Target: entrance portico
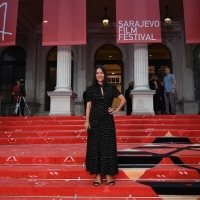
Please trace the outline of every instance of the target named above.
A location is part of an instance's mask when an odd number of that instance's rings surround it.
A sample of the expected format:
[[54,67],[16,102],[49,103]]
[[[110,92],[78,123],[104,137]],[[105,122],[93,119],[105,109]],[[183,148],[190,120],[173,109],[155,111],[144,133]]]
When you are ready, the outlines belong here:
[[[122,58],[123,68],[121,76],[121,90],[123,94],[130,81],[135,81],[135,85],[133,103],[133,109],[137,108],[137,103],[144,96],[138,97],[140,92],[149,91],[148,84],[148,66],[156,66],[149,62],[151,59],[148,54],[149,44],[153,45],[157,44],[146,42],[147,56],[144,64],[144,60],[138,65],[139,60],[138,55],[135,51],[137,46],[138,51],[140,49],[137,43],[118,43],[117,38],[116,26],[118,25],[115,14],[119,12],[116,8],[117,0],[95,2],[91,0],[86,0],[87,14],[87,24],[86,31],[87,37],[86,44],[82,45],[69,45],[74,53],[73,64],[70,69],[74,71],[69,76],[69,68],[61,68],[57,66],[56,71],[62,74],[55,79],[58,81],[59,92],[65,92],[66,87],[70,91],[69,98],[64,104],[68,102],[69,105],[64,112],[56,111],[58,101],[55,101],[55,94],[59,94],[56,87],[48,91],[47,84],[47,56],[51,49],[56,48],[63,45],[55,45],[45,46],[42,44],[44,32],[43,31],[44,22],[42,22],[44,5],[41,0],[19,0],[19,5],[17,21],[17,28],[16,41],[16,46],[0,46],[0,53],[0,87],[1,95],[5,98],[1,101],[3,107],[13,106],[10,92],[15,82],[16,78],[24,77],[27,93],[26,102],[37,105],[38,109],[32,114],[44,114],[56,115],[60,113],[68,115],[83,115],[84,111],[82,95],[87,85],[91,85],[91,74],[93,70],[95,58],[95,54],[99,48],[105,45],[113,45],[119,48],[122,53]],[[183,0],[175,1],[159,0],[160,20],[164,17],[166,4],[168,4],[171,13],[174,18],[172,24],[172,29],[167,29],[161,21],[161,27],[162,40],[160,44],[169,50],[171,56],[169,65],[164,64],[160,66],[170,66],[172,71],[175,76],[177,81],[176,94],[176,100],[177,104],[176,109],[177,113],[183,113],[182,105],[189,101],[199,101],[199,83],[198,48],[199,44],[186,44],[184,23],[185,19],[183,12]],[[104,14],[103,8],[107,6],[107,14],[111,20],[110,26],[105,30],[100,20]],[[46,96],[47,92],[51,95],[53,100],[52,111],[49,112]],[[151,108],[144,102],[144,108],[148,107],[148,113],[152,115]],[[62,85],[63,78],[70,82],[67,86]],[[145,76],[145,82],[142,88],[140,82]],[[133,110],[133,114],[143,114],[143,112]],[[152,100],[148,99],[146,102],[152,105]],[[20,53],[25,51],[26,57]],[[151,39],[156,37],[145,37],[147,39]],[[148,92],[147,96],[153,96]],[[144,37],[136,38],[142,40]],[[177,11],[177,7],[182,8]],[[142,13],[145,9],[141,9]],[[193,63],[193,57],[195,58]]]

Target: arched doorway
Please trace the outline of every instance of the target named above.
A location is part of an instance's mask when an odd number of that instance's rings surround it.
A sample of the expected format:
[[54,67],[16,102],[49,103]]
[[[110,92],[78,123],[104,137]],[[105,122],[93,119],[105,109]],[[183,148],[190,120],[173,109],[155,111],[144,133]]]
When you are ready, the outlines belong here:
[[[57,70],[57,47],[53,47],[49,52],[47,56],[47,60],[46,77],[46,99],[46,111],[49,111],[50,109],[50,98],[47,94],[47,91],[54,91],[56,86]],[[74,63],[73,61],[74,57],[73,52],[71,52],[71,86],[73,91],[73,85]]]
[[194,50],[193,53],[193,63],[194,75],[194,79],[195,95],[195,100],[200,100],[200,45],[197,45]]
[[[123,67],[122,54],[120,50],[120,49],[113,45],[103,45],[105,46],[101,46],[96,52],[95,57],[95,61],[94,66],[98,65],[102,65],[104,66],[106,70],[108,75],[108,79],[109,83],[116,85],[119,91],[121,91],[123,94],[123,79],[122,81],[123,73]],[[114,108],[118,106],[119,100],[116,98],[113,103],[112,107]]]
[[11,103],[12,101],[12,97],[11,92],[13,87],[16,83],[16,80],[20,79],[24,79],[25,81],[26,65],[26,53],[24,49],[18,46],[12,46],[14,47],[9,47],[5,49],[0,58],[0,87],[1,95],[3,95],[4,99],[1,101],[7,103]]
[[171,68],[170,69],[171,74],[173,70],[172,68],[171,55],[169,50],[164,45],[158,44],[153,44],[148,47],[148,54],[149,72],[149,77],[153,74],[157,74],[159,79],[162,80],[165,74],[164,73],[165,68],[167,67]]

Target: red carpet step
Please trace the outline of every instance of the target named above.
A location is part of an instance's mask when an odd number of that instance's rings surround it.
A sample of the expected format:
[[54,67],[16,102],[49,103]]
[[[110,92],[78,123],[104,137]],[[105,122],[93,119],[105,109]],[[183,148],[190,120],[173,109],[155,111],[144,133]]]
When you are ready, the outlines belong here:
[[[86,144],[53,144],[41,145],[37,144],[21,145],[14,145],[0,145],[0,164],[67,164],[84,164],[85,160]],[[141,162],[148,164],[156,164],[161,161],[164,157],[168,157],[172,159],[177,160],[177,164],[200,164],[200,145],[190,144],[144,144],[140,143],[138,144],[118,144],[118,149],[119,163],[122,168],[124,163],[124,165],[139,164]]]
[[[200,161],[200,115],[181,115],[147,116],[115,116],[117,135],[117,142],[119,166],[120,167],[119,174],[114,177],[116,184],[115,186],[107,186],[105,178],[100,187],[96,187],[91,184],[95,178],[85,171],[85,155],[87,139],[87,135],[83,128],[85,118],[81,116],[49,116],[27,117],[0,117],[0,175],[1,179],[0,184],[0,199],[20,200],[45,199],[53,200],[76,199],[86,200],[95,199],[135,200],[164,199],[161,195],[174,195],[178,198],[181,195],[192,195],[195,200],[199,198],[200,192],[200,169],[199,165]],[[174,196],[170,199],[176,199]]]
[[[89,180],[94,181],[95,175],[91,176],[87,171],[86,173],[85,167],[80,165],[67,165],[51,164],[41,165],[43,164],[37,165],[22,165],[16,164],[14,165],[0,165],[0,177],[3,179],[9,178],[10,179],[52,179],[56,179],[55,180],[59,179],[82,180]],[[173,181],[177,180],[184,181],[192,181],[200,179],[200,175],[198,171],[200,169],[199,165],[188,165],[187,168],[184,166],[178,166],[174,164],[169,165],[165,164],[159,164],[154,167],[150,168],[122,168],[119,170],[119,174],[113,178],[117,181],[123,180],[125,181],[130,180],[136,181],[134,180],[147,181],[151,176],[151,180],[162,180],[167,181],[171,180]]]

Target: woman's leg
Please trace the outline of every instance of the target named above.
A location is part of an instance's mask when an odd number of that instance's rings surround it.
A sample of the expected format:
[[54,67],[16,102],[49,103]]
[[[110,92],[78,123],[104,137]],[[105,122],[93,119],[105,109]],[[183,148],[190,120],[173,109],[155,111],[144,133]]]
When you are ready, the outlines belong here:
[[95,180],[93,184],[95,186],[99,186],[101,183],[101,178],[100,174],[97,174]]
[[115,183],[111,175],[106,175],[106,177],[108,185],[111,185],[109,186],[115,185]]

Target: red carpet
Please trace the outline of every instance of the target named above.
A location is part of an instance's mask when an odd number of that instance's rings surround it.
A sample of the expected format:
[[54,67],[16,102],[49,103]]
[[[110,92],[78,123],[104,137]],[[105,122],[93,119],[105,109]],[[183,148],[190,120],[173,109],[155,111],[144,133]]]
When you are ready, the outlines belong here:
[[200,193],[200,115],[179,115],[165,116],[116,116],[115,118],[117,133],[118,153],[120,172],[114,178],[116,182],[116,186],[108,186],[105,179],[99,187],[95,187],[91,184],[95,178],[85,171],[85,155],[87,139],[87,135],[83,128],[84,121],[84,117],[79,116],[29,117],[0,117],[0,175],[1,179],[0,184],[0,199],[30,200],[35,199],[48,200],[81,199],[79,200],[100,199],[131,200],[164,199],[159,195],[194,195],[197,200]]

